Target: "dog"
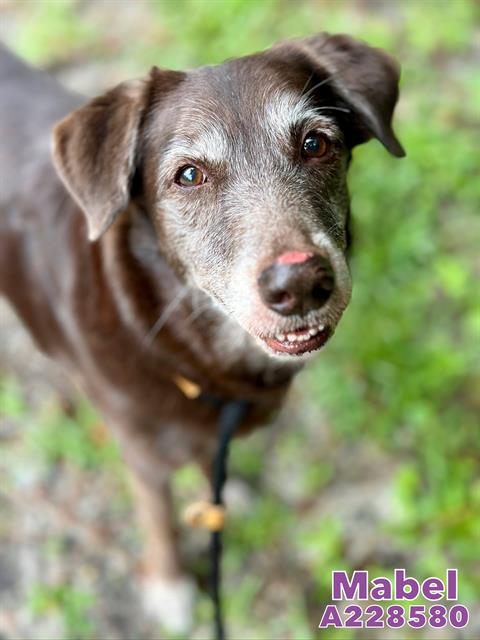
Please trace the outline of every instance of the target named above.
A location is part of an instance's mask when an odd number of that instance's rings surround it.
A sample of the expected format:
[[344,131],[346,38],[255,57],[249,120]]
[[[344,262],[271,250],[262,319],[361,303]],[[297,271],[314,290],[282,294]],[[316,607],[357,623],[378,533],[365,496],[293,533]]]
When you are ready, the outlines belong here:
[[167,628],[180,632],[189,625],[193,593],[191,580],[183,574],[171,513],[169,479],[172,469],[193,460],[208,473],[215,447],[218,408],[194,398],[198,391],[216,398],[246,400],[250,408],[240,430],[241,435],[266,422],[281,405],[295,373],[331,337],[349,301],[352,287],[348,264],[350,210],[346,179],[353,147],[376,137],[394,157],[405,154],[390,125],[398,95],[399,66],[388,54],[347,36],[324,34],[280,43],[263,52],[184,72],[153,68],[145,78],[125,82],[88,102],[64,89],[45,73],[30,68],[2,47],[0,55],[1,100],[0,291],[5,294],[43,352],[60,363],[95,405],[118,440],[132,478],[135,501],[145,531],[144,582],[147,606]]

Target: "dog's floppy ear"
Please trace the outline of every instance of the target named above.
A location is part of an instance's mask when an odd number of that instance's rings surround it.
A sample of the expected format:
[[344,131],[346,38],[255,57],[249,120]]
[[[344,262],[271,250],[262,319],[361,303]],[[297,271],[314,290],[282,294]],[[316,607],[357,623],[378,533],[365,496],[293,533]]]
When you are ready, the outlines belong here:
[[329,86],[352,111],[357,131],[354,144],[364,142],[375,136],[394,156],[402,157],[406,154],[391,128],[391,120],[398,97],[398,87],[400,68],[396,61],[384,51],[370,46],[344,34],[332,35],[325,32],[296,42],[314,69],[324,74],[325,84]]
[[118,214],[126,208],[129,202],[131,181],[134,173],[138,147],[140,126],[149,103],[158,101],[157,90],[159,86],[167,91],[178,83],[185,75],[180,72],[158,70],[155,66],[148,78],[124,82],[71,113],[53,128],[53,157],[58,172],[69,191],[83,210],[87,218],[89,239],[94,242],[107,230]]

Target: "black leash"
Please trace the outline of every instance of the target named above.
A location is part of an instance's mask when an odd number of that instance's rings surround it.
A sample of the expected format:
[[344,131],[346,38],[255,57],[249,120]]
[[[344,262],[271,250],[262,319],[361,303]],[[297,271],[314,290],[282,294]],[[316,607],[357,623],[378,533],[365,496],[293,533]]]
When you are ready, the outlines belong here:
[[[222,498],[223,490],[227,476],[227,467],[230,441],[236,430],[245,418],[249,408],[249,402],[242,400],[232,400],[223,404],[218,421],[218,444],[213,463],[212,475],[213,505],[223,505]],[[221,592],[221,562],[223,545],[222,544],[222,530],[212,531],[210,546],[211,570],[210,581],[211,595],[214,606],[214,627],[216,640],[225,640],[225,633]]]
[[212,499],[210,503],[198,502],[189,506],[185,512],[184,517],[185,522],[191,526],[208,528],[211,532],[210,553],[211,566],[210,581],[210,589],[214,607],[214,627],[216,640],[225,640],[226,636],[224,627],[221,592],[222,531],[225,520],[225,511],[222,499],[223,490],[227,476],[227,466],[230,442],[237,429],[243,421],[252,403],[245,400],[226,400],[221,397],[202,391],[201,386],[178,374],[171,379],[177,387],[188,399],[198,399],[212,408],[220,411],[218,420],[217,449],[214,457],[212,471]]

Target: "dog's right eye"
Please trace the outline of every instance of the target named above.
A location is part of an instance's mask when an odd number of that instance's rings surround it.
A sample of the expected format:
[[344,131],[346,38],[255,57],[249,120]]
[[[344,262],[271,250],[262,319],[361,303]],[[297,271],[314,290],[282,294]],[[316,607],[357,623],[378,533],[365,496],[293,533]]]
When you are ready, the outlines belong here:
[[185,187],[196,187],[201,185],[206,182],[206,177],[202,171],[198,168],[192,165],[186,165],[179,169],[176,175],[175,180],[176,184]]

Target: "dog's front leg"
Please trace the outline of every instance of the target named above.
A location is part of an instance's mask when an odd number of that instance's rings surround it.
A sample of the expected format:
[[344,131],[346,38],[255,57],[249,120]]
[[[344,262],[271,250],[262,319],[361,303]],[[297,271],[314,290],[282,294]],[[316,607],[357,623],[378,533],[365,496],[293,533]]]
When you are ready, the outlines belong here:
[[131,471],[131,482],[133,490],[133,496],[145,539],[143,575],[143,586],[144,604],[148,614],[154,618],[168,630],[174,633],[185,634],[191,628],[194,599],[194,582],[182,573],[177,545],[172,511],[170,485],[168,474],[164,473],[153,482],[132,470]]

